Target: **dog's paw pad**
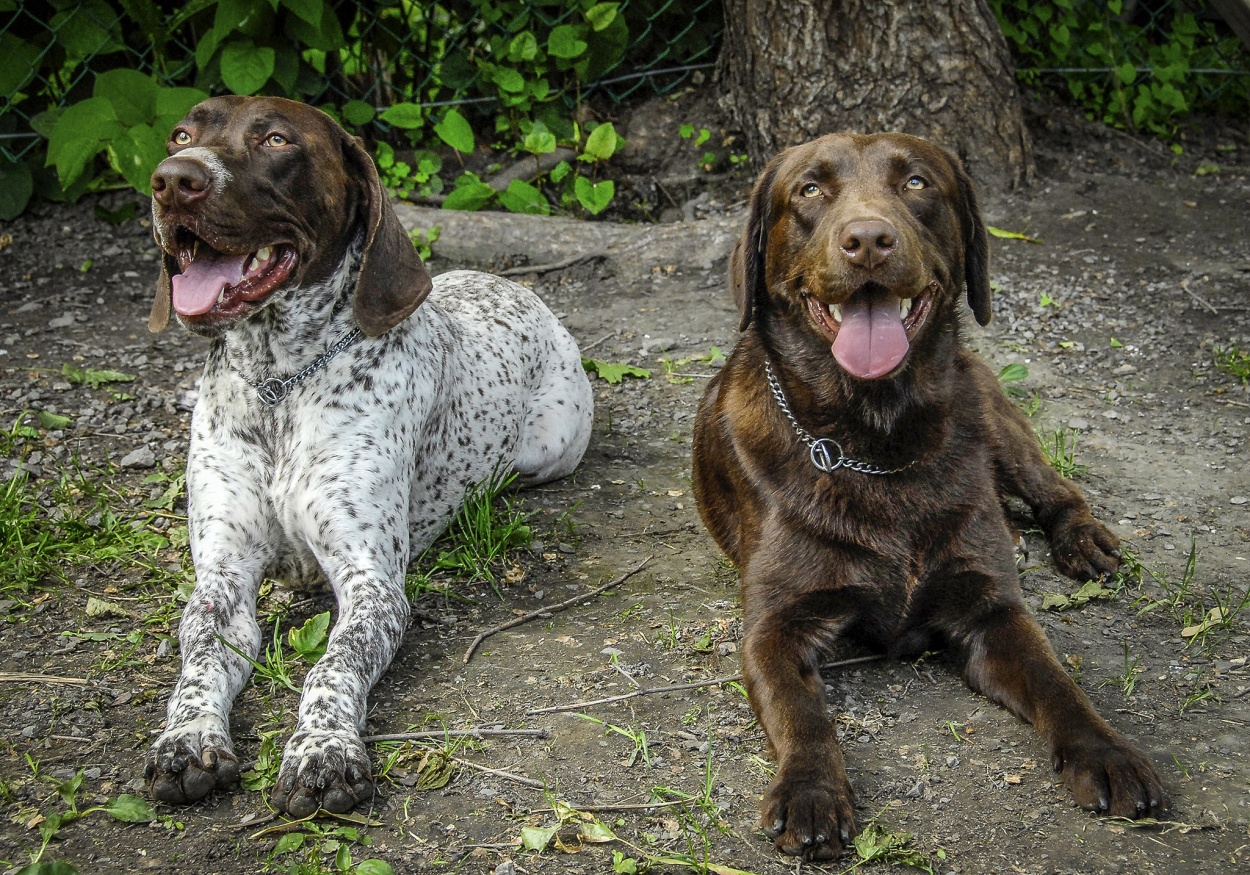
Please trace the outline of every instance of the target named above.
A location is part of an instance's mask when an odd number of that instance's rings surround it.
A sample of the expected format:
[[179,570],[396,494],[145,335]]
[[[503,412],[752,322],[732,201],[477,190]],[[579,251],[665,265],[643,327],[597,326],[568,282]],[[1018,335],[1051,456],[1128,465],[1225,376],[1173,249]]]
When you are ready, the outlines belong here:
[[1167,808],[1168,800],[1155,769],[1145,757],[1125,741],[1117,739],[1099,740],[1069,745],[1055,753],[1055,768],[1078,806],[1101,814],[1136,819],[1159,813]]
[[321,809],[336,813],[344,813],[373,796],[375,788],[371,775],[371,764],[363,745],[355,733],[325,732],[297,732],[289,742],[271,800],[275,808],[297,818],[306,817]]
[[779,775],[764,795],[761,823],[777,849],[783,853],[811,860],[829,860],[837,857],[858,832],[854,822],[852,790],[847,782],[834,779],[824,780],[809,778],[789,779]]
[[238,782],[240,766],[223,723],[216,718],[202,717],[164,732],[150,749],[145,766],[145,780],[149,794],[157,801],[175,804],[187,804],[203,798],[215,790],[227,788]]

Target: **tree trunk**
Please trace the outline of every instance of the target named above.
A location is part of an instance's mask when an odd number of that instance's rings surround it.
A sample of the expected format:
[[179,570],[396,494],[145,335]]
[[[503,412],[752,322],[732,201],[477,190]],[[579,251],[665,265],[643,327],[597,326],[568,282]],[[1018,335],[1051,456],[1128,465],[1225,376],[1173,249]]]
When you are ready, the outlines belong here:
[[1008,46],[985,0],[928,0],[914,3],[907,0],[724,0],[726,29],[715,78],[723,90],[720,104],[746,136],[748,152],[758,163],[785,147],[834,131],[899,131],[926,137],[957,153],[981,186],[999,190],[1027,183],[1033,176],[1032,150],[1024,124]]

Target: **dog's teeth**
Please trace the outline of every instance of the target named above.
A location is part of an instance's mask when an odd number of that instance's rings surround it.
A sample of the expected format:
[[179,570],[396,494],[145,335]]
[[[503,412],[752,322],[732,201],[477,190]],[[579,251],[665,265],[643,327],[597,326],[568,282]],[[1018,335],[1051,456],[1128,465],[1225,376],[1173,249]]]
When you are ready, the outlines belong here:
[[259,269],[261,261],[258,255],[253,257],[247,267],[245,273],[249,274],[253,273]]
[[272,254],[271,246],[262,248],[255,253],[253,264],[263,263],[268,261]]
[[830,313],[835,321],[840,324],[842,321],[842,314],[839,305],[831,304],[828,308]]
[[220,292],[217,300],[217,304],[220,305],[224,303],[225,295],[225,289],[224,287]]
[[912,298],[901,299],[900,306],[900,317],[905,319],[908,315],[912,306]]

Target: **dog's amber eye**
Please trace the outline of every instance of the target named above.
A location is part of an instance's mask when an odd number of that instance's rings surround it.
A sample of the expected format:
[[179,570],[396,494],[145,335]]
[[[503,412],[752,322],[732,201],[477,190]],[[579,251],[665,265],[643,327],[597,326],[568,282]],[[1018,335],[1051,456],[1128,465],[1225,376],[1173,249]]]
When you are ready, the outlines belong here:
[[173,143],[180,146],[184,146],[190,144],[191,140],[190,134],[184,130],[178,130],[173,135],[172,139]]
[[814,183],[809,183],[801,188],[801,195],[806,198],[812,198],[821,196],[822,192],[819,186]]
[[286,145],[290,142],[283,135],[276,133],[272,133],[264,141],[266,145],[273,147],[281,147]]
[[928,184],[925,179],[917,175],[913,175],[906,181],[905,186],[906,189],[916,191],[926,188]]

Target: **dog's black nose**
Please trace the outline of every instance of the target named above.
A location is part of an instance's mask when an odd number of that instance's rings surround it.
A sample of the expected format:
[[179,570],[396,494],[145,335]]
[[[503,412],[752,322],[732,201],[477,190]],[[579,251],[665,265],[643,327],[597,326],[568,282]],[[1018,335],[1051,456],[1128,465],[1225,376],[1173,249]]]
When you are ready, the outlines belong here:
[[173,156],[164,160],[157,168],[150,179],[154,197],[160,205],[166,207],[189,204],[205,195],[211,186],[212,180],[208,169],[200,162],[189,157]]
[[847,222],[838,238],[838,245],[845,258],[853,264],[872,270],[886,260],[894,252],[898,238],[897,232],[893,225],[884,219],[863,219]]

